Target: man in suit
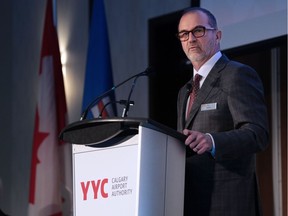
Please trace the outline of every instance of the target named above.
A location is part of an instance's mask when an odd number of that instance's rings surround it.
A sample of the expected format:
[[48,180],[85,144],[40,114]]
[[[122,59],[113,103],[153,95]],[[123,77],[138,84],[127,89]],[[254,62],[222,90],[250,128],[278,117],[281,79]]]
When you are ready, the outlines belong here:
[[[193,78],[184,86],[179,91],[177,106],[178,112],[178,130],[188,136],[185,143],[192,154],[187,155],[186,167],[184,216],[248,216],[261,215],[261,210],[258,198],[258,192],[255,168],[255,154],[265,149],[268,144],[268,132],[267,113],[262,84],[255,70],[248,66],[228,59],[220,50],[221,31],[218,29],[215,17],[208,10],[201,8],[188,8],[183,14],[179,22],[177,34],[186,55],[193,65],[194,76],[200,75],[200,84],[198,92],[190,97],[190,91],[194,92],[195,83]],[[192,109],[188,111],[189,100],[193,101]]]

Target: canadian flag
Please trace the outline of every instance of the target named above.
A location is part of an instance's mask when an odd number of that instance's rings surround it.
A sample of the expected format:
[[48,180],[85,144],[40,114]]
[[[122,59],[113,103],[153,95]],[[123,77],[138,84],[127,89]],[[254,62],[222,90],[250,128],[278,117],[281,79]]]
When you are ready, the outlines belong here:
[[31,165],[29,200],[29,205],[28,216],[53,216],[70,215],[72,194],[71,191],[72,180],[71,159],[71,146],[65,143],[59,141],[58,136],[66,124],[66,119],[67,111],[61,62],[57,34],[56,29],[53,23],[53,17],[52,0],[48,0],[47,4],[44,28],[41,54],[39,74],[39,80],[37,104],[35,116],[35,123]]

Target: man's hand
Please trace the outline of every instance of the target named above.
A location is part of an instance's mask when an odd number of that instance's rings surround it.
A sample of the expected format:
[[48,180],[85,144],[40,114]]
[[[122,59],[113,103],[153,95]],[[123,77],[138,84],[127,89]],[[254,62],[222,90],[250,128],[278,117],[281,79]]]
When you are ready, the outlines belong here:
[[185,141],[185,145],[189,146],[192,150],[198,154],[202,154],[206,152],[207,151],[211,151],[213,146],[211,138],[208,134],[200,133],[202,132],[193,131],[186,129],[184,129],[183,132],[184,135],[187,135],[187,137]]

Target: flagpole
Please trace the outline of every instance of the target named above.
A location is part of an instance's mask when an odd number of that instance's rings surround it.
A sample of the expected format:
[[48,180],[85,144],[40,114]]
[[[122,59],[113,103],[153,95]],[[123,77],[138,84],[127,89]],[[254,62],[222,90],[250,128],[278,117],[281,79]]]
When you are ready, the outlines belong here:
[[57,0],[52,0],[53,15],[53,23],[55,27],[55,28],[57,32]]

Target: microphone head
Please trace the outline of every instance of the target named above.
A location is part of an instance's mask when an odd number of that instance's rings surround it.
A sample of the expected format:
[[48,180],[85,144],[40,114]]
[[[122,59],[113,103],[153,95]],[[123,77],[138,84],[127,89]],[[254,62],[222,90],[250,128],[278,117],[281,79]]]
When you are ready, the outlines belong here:
[[155,74],[155,71],[150,65],[146,70],[141,73],[141,75],[146,76],[150,76],[151,74]]
[[186,90],[189,94],[191,92],[192,88],[192,84],[191,83],[187,83],[186,86]]

